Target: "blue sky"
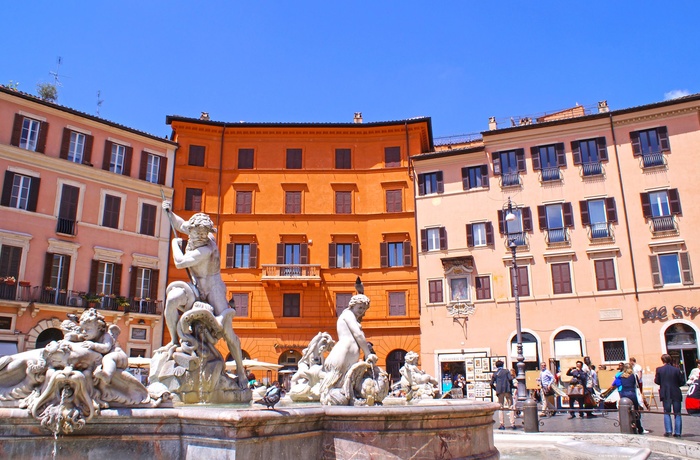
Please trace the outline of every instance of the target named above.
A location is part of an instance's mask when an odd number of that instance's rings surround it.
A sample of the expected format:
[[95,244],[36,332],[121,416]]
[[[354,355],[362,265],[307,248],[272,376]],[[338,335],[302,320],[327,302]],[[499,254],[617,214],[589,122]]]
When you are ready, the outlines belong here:
[[578,104],[589,106],[606,99],[613,110],[660,101],[673,92],[700,93],[700,36],[698,32],[700,2],[609,1],[400,1],[159,1],[83,1],[61,2],[55,1],[17,1],[3,4],[3,45],[0,54],[0,83],[19,82],[19,89],[35,95],[37,82],[52,82],[59,55],[62,59],[58,103],[95,115],[99,90],[101,95],[100,117],[160,136],[170,135],[165,115],[198,117],[201,111],[209,112],[213,120],[259,122],[352,122],[353,112],[362,112],[365,122],[396,120],[420,116],[432,116],[434,137],[458,135],[486,130],[489,116],[503,120],[555,111]]

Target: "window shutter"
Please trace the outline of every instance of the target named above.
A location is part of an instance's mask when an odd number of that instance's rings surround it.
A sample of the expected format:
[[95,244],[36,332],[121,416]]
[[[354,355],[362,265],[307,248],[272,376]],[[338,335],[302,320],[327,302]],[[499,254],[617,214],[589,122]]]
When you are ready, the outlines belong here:
[[328,264],[329,268],[337,268],[337,262],[336,251],[337,247],[336,243],[329,243],[328,249],[329,253],[329,255]]
[[541,166],[539,154],[539,148],[537,147],[531,147],[531,154],[532,160],[533,170],[540,170]]
[[158,299],[159,295],[159,269],[151,269],[151,278],[150,287],[149,291],[152,299]]
[[572,204],[569,202],[565,202],[562,206],[564,221],[564,226],[568,228],[574,227],[574,222]]
[[165,185],[165,180],[168,160],[167,157],[160,157],[159,173],[158,178],[158,183],[162,185]]
[[110,164],[112,148],[113,143],[111,141],[107,140],[106,139],[104,148],[102,169],[108,171],[110,167]]
[[689,252],[680,252],[679,255],[680,262],[682,275],[682,281],[684,285],[690,285],[694,284],[690,262],[689,257]]
[[358,243],[352,243],[351,249],[352,253],[352,268],[360,268],[360,244]]
[[499,232],[501,235],[505,234],[505,230],[504,211],[502,210],[498,210],[498,226]]
[[649,218],[652,216],[651,205],[649,195],[648,193],[640,193],[642,208],[643,215],[645,218]]
[[380,266],[383,268],[388,267],[388,243],[386,242],[381,242],[380,245]]
[[425,174],[419,174],[418,177],[419,192],[419,196],[425,195]]
[[440,248],[442,250],[446,250],[447,248],[447,238],[446,231],[445,227],[441,227],[439,228]]
[[494,245],[494,236],[493,227],[491,222],[486,222],[485,225],[486,240],[487,244],[491,246]]
[[444,192],[443,173],[442,171],[437,171],[436,173],[437,187],[437,193],[442,193]]
[[285,247],[284,243],[278,243],[277,246],[277,264],[280,265],[284,264]]
[[63,135],[59,155],[60,159],[67,159],[70,146],[70,139],[72,131],[67,128],[63,128]]
[[2,196],[0,199],[0,205],[5,206],[9,206],[10,204],[11,197],[15,173],[8,170],[6,170],[5,175],[3,187]]
[[468,168],[467,167],[463,167],[462,169],[461,167],[462,180],[463,190],[468,190],[470,187],[469,181]]
[[573,161],[574,165],[580,165],[581,163],[580,142],[578,141],[572,141],[571,144]]
[[474,247],[473,230],[473,225],[471,224],[466,224],[467,242],[467,246],[471,248],[472,247]]
[[114,277],[112,287],[112,293],[118,296],[121,295],[121,281],[123,266],[122,264],[114,264]]
[[40,183],[40,178],[36,177],[32,177],[30,181],[30,187],[27,206],[27,210],[30,211],[35,212],[37,208],[38,197],[39,193]]
[[91,268],[89,282],[89,288],[88,292],[92,293],[97,294],[97,280],[99,264],[99,261],[95,260],[91,260]]
[[420,230],[421,242],[421,251],[424,252],[428,251],[427,229],[422,229]]
[[11,136],[11,145],[19,147],[20,142],[21,134],[24,117],[18,113],[16,115],[15,113],[13,128]]
[[137,277],[139,269],[140,268],[132,265],[130,269],[130,274],[129,279],[130,277],[129,286],[129,291],[128,297],[132,298],[136,297],[136,289]]
[[227,243],[226,246],[225,266],[226,268],[230,268],[234,267],[234,243]]
[[122,175],[129,176],[130,176],[131,172],[131,168],[133,152],[133,148],[131,147],[127,147],[126,146],[123,166]]
[[501,175],[501,168],[500,153],[496,152],[492,153],[492,158],[494,175]]
[[529,207],[524,207],[523,209],[522,207],[523,227],[524,231],[528,232],[532,231],[532,219],[531,212]]
[[42,288],[50,285],[51,276],[53,263],[53,253],[47,252],[45,256],[45,265],[43,275],[43,281]]
[[553,294],[559,294],[563,292],[562,288],[561,269],[560,264],[552,264],[551,267],[552,278],[553,288]]
[[257,268],[258,250],[257,245],[258,247],[257,243],[251,243],[249,249],[249,268]]
[[662,152],[668,151],[670,150],[670,146],[668,134],[666,125],[661,127],[657,128],[657,134],[659,141],[660,147]]
[[44,153],[46,148],[47,135],[49,126],[48,122],[40,122],[40,126],[38,135],[36,151],[40,153]]
[[649,257],[651,268],[653,287],[663,287],[663,282],[661,276],[659,265],[658,256],[656,255],[650,255]]
[[488,188],[489,187],[489,183],[488,166],[486,165],[482,165],[481,168],[482,183],[482,187]]
[[300,246],[300,264],[305,265],[309,264],[308,248],[308,244],[306,243],[301,243]]
[[596,139],[596,143],[598,150],[599,159],[602,161],[607,161],[608,159],[607,147],[606,142],[606,138],[604,137],[600,137]]
[[539,229],[541,230],[545,230],[549,227],[547,227],[547,222],[545,206],[539,205],[537,208],[539,225]]
[[145,152],[147,151],[142,151],[141,154],[141,158],[139,170],[139,179],[142,180],[146,180],[147,169],[149,153]]
[[561,167],[565,167],[567,166],[564,143],[558,143],[556,144],[555,145],[555,149],[557,161],[557,165]]
[[92,158],[91,158],[94,140],[94,137],[90,135],[85,135],[85,140],[83,156],[83,163],[92,165],[91,162]]
[[590,225],[589,213],[588,206],[588,201],[586,200],[581,200],[583,201],[579,201],[581,219],[583,227],[584,226],[586,226]]
[[641,149],[641,144],[639,134],[638,132],[630,132],[630,138],[632,146],[633,154],[635,156],[639,156],[642,154]]
[[519,295],[526,296],[530,296],[529,288],[528,267],[518,267],[519,273]]
[[403,244],[404,266],[408,267],[412,266],[412,247],[410,241],[404,241]]
[[[682,215],[682,212],[680,200],[678,192],[678,189],[669,189],[668,194],[670,210],[672,215]],[[32,179],[33,184],[34,179]]]
[[517,166],[517,170],[520,172],[524,172],[526,171],[526,167],[524,149],[517,149],[515,152],[516,156]]
[[609,197],[605,199],[606,212],[606,216],[608,223],[617,223],[618,221],[615,201],[614,197]]

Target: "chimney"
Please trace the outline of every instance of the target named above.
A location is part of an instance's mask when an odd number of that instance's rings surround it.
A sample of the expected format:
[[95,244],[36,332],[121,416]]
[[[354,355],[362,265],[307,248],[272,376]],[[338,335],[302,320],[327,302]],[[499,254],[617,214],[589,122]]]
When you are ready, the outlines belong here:
[[609,108],[606,100],[598,102],[598,113],[607,113],[609,112]]
[[361,112],[355,112],[353,122],[356,123],[363,123],[362,114]]
[[200,119],[200,120],[209,121],[210,121],[210,117],[208,112],[201,112]]
[[489,122],[488,127],[489,125],[489,130],[495,130],[497,129],[497,125],[496,118],[494,117],[489,117]]

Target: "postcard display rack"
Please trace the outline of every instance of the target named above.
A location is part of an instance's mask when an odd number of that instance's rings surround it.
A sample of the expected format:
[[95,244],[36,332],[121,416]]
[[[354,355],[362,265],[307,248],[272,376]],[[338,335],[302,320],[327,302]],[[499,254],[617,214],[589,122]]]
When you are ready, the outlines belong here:
[[[484,352],[462,353],[458,360],[464,362],[465,366],[466,393],[465,398],[474,400],[485,401],[494,401],[497,399],[495,394],[490,387],[491,378],[496,369],[496,362],[499,360],[506,362],[505,356],[489,356]],[[457,356],[446,357],[440,362],[453,362],[457,361]],[[443,381],[443,392],[450,390]]]

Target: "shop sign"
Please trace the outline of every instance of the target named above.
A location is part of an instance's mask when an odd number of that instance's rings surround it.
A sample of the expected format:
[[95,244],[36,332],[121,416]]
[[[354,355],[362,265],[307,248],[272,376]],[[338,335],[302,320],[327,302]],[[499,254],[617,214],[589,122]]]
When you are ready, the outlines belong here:
[[[642,323],[660,321],[667,321],[669,318],[669,312],[666,306],[662,306],[660,307],[654,307],[648,310],[644,310],[642,313]],[[687,307],[680,305],[676,305],[671,310],[671,319],[679,319],[688,318],[693,321],[700,313],[700,309],[697,307]]]

